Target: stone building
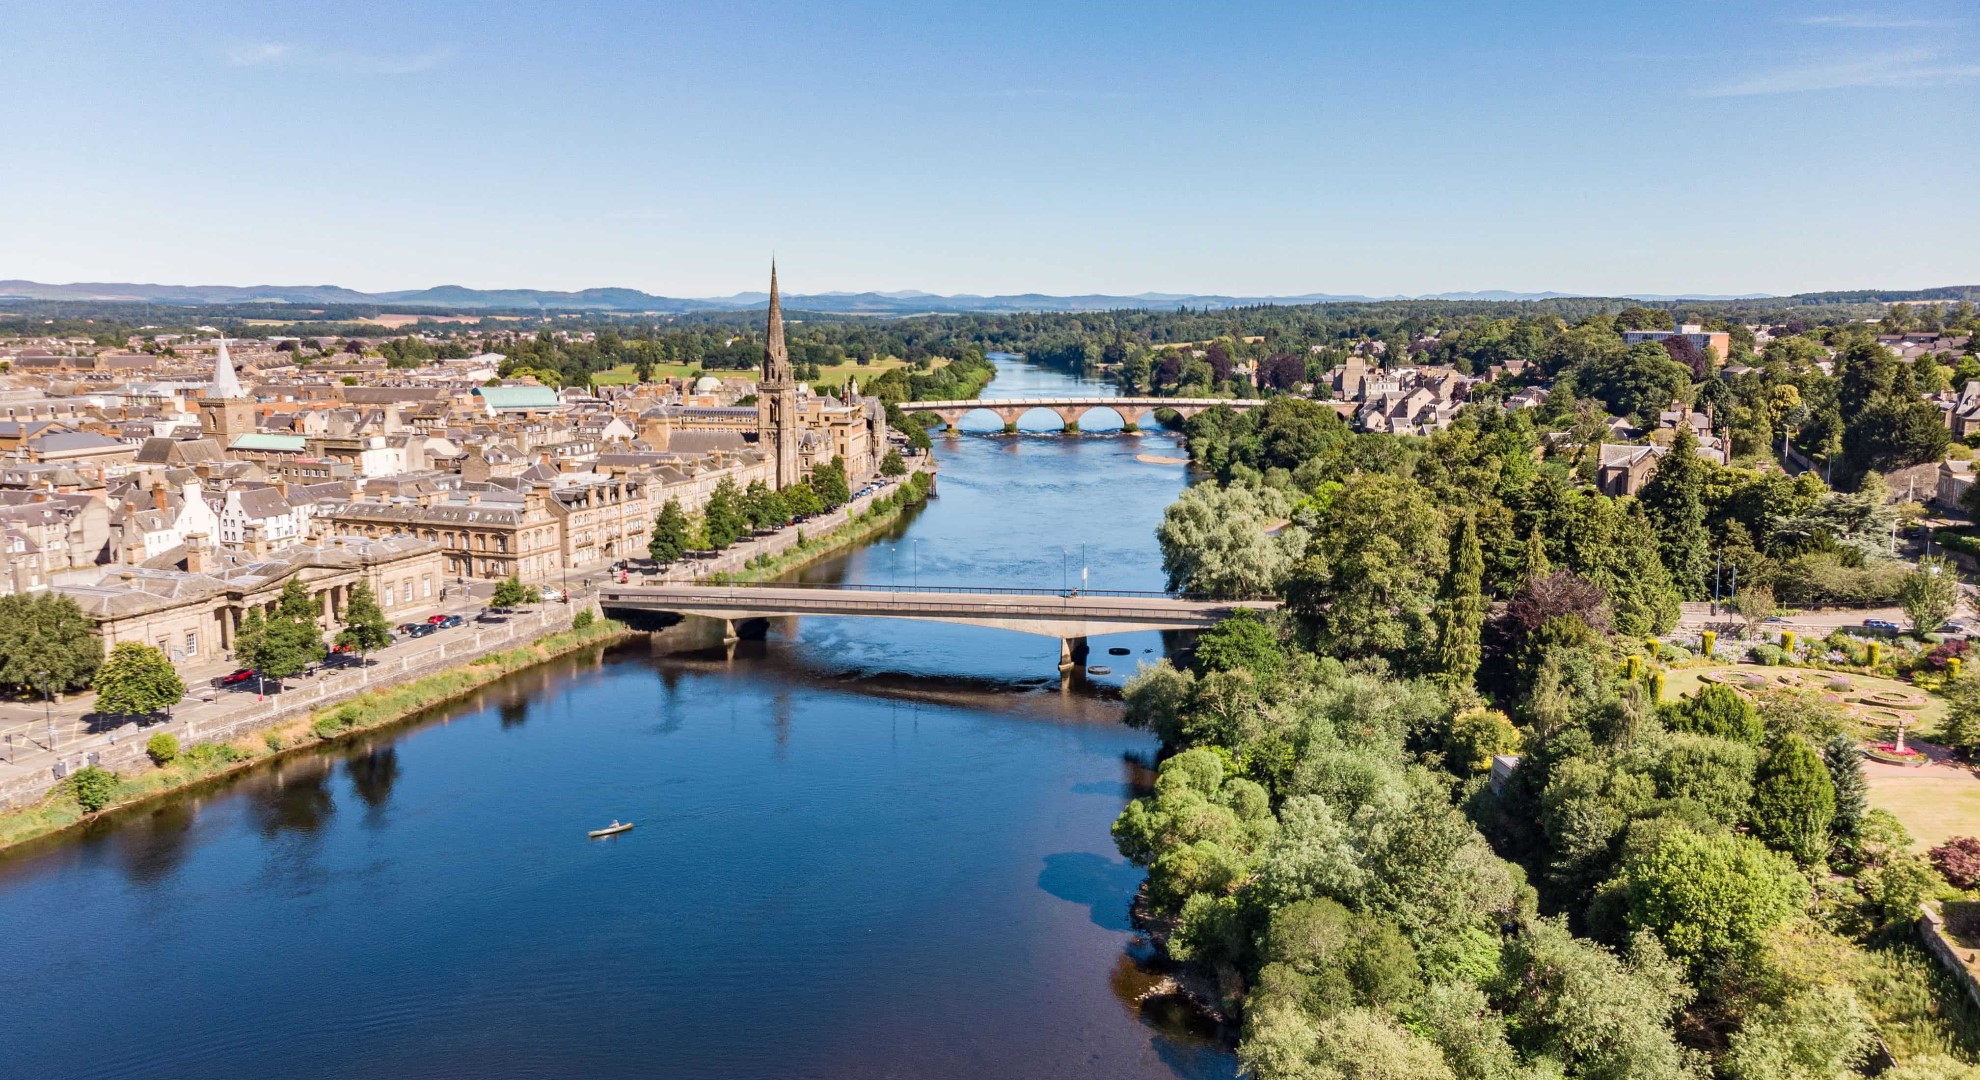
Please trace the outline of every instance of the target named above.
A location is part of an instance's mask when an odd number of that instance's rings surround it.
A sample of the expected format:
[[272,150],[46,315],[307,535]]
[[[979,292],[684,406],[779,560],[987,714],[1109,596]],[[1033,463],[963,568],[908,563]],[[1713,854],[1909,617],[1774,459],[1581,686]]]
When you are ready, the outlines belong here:
[[326,631],[336,627],[355,584],[366,581],[389,616],[410,615],[437,604],[444,573],[437,545],[400,536],[388,539],[338,538],[317,546],[293,546],[268,558],[250,559],[246,554],[194,547],[184,570],[110,566],[93,584],[56,584],[55,590],[74,599],[96,624],[106,650],[122,641],[139,641],[157,646],[176,663],[207,661],[231,650],[242,619],[254,607],[272,613],[286,581],[299,578],[321,607],[320,623]]
[[802,479],[798,457],[800,422],[797,409],[797,388],[785,341],[776,271],[773,262],[768,309],[765,356],[758,388],[758,423],[761,444],[774,462],[774,488],[781,490]]

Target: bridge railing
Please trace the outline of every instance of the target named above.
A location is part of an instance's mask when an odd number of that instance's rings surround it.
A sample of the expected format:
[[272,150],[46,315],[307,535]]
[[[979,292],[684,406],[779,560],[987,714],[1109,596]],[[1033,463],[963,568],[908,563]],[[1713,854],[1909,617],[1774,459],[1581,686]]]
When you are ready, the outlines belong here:
[[1025,596],[1167,599],[1201,602],[1264,602],[1278,599],[1267,595],[1180,593],[1155,590],[1065,589],[959,585],[840,584],[815,582],[727,582],[697,581],[694,587],[727,589],[812,590],[824,592],[847,592],[1002,595]]

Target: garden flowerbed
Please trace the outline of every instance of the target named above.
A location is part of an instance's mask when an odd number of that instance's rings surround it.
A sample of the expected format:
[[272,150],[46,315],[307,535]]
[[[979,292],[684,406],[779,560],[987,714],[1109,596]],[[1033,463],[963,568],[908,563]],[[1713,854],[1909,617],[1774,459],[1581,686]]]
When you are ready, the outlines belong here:
[[1894,743],[1871,743],[1864,746],[1864,753],[1869,758],[1883,763],[1914,767],[1928,764],[1930,759],[1927,754],[1909,747],[1900,752]]
[[1857,698],[1860,703],[1885,709],[1898,709],[1910,711],[1920,710],[1926,707],[1929,699],[1924,694],[1899,690],[1890,690],[1864,694]]
[[1702,672],[1699,677],[1702,681],[1746,689],[1758,689],[1766,687],[1770,680],[1765,676],[1755,672],[1733,671]]
[[1883,707],[1868,707],[1858,704],[1852,709],[1858,717],[1872,724],[1884,727],[1901,727],[1915,723],[1917,718],[1906,713]]

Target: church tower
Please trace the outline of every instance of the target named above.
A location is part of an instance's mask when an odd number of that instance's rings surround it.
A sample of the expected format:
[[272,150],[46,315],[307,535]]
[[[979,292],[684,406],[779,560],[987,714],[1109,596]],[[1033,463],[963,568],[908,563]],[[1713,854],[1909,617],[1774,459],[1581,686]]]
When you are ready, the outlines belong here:
[[202,435],[216,439],[224,449],[240,437],[256,431],[254,402],[247,397],[235,373],[224,336],[218,342],[213,381],[195,404],[199,415]]
[[780,490],[791,486],[799,480],[796,382],[785,343],[776,270],[773,261],[769,300],[765,356],[758,386],[759,444],[775,456],[775,487]]

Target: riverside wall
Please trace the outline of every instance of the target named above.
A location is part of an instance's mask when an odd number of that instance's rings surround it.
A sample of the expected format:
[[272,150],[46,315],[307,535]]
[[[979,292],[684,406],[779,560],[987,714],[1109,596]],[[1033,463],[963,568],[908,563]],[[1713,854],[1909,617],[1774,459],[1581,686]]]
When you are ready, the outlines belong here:
[[466,664],[479,657],[525,645],[547,635],[570,629],[577,611],[591,609],[588,601],[576,604],[547,604],[493,627],[470,626],[435,640],[431,648],[380,661],[363,669],[332,669],[311,678],[291,678],[285,691],[260,702],[243,691],[241,705],[214,712],[203,711],[145,728],[125,727],[65,747],[52,766],[0,779],[0,811],[18,809],[38,802],[61,778],[91,764],[118,772],[149,766],[144,744],[154,733],[169,732],[185,746],[197,742],[228,742],[349,699],[370,690],[412,680]]

